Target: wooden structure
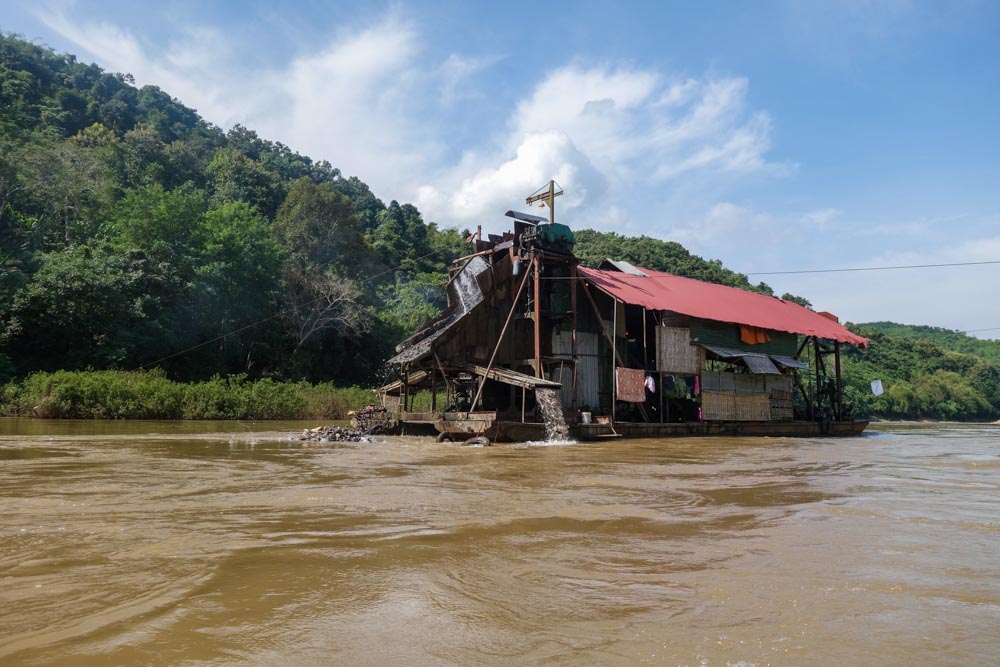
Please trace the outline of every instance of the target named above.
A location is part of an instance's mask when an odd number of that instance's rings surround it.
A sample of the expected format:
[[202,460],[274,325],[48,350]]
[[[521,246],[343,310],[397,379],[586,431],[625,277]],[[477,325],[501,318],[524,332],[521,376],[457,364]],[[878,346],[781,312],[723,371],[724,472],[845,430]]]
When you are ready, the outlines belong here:
[[[454,440],[477,436],[498,440],[543,439],[544,426],[536,413],[536,390],[558,391],[571,434],[578,438],[716,434],[835,435],[859,433],[868,422],[852,420],[850,406],[843,401],[840,355],[841,344],[867,345],[866,340],[851,333],[827,313],[817,313],[781,299],[679,277],[607,259],[597,270],[581,267],[573,253],[574,238],[568,227],[535,215],[508,211],[514,231],[500,235],[476,236],[474,252],[453,264],[448,285],[448,307],[424,329],[400,344],[390,362],[399,379],[379,389],[385,407],[394,414],[399,432],[436,434]],[[543,201],[554,218],[554,198],[562,193],[551,183],[528,201]],[[430,393],[430,412],[414,412],[413,400],[419,391]]]

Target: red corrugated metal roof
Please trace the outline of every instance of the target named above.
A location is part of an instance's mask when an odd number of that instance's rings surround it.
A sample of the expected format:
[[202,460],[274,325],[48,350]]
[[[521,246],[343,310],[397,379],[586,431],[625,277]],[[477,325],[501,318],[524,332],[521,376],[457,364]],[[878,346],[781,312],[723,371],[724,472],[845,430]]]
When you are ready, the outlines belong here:
[[593,284],[629,304],[640,305],[650,310],[666,310],[697,318],[746,325],[828,339],[865,347],[868,339],[856,335],[835,321],[792,302],[735,288],[699,281],[639,267],[647,276],[640,276],[619,272],[580,268],[579,273]]

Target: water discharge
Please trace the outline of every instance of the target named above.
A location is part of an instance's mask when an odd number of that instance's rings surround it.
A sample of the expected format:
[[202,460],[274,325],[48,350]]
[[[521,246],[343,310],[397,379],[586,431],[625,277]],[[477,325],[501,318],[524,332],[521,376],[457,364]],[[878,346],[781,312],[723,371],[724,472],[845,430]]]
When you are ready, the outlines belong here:
[[546,439],[550,442],[565,442],[570,441],[569,429],[565,421],[559,392],[554,389],[544,389],[540,388],[535,391],[537,404],[544,421],[546,429]]
[[720,438],[602,442],[559,447],[504,446],[464,449],[418,438],[391,438],[375,444],[302,443],[288,438],[310,424],[255,424],[250,434],[237,424],[0,421],[0,665],[507,665],[511,664],[604,665],[983,665],[1000,663],[1000,431],[995,427],[898,427],[852,439]]

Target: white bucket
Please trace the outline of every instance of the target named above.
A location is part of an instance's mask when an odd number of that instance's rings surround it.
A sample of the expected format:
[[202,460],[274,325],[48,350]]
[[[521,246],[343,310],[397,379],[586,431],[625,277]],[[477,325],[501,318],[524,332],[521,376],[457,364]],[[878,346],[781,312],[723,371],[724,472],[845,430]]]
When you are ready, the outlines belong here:
[[583,424],[590,424],[592,420],[592,412],[580,412],[580,422]]

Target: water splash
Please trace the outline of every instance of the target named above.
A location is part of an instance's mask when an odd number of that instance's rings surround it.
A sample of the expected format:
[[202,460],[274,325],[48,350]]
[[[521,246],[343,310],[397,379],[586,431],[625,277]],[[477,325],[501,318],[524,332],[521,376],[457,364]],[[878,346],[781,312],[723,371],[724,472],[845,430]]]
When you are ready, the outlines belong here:
[[556,390],[538,388],[535,393],[538,406],[546,426],[546,441],[566,442],[571,440],[568,426],[564,420],[560,395]]

